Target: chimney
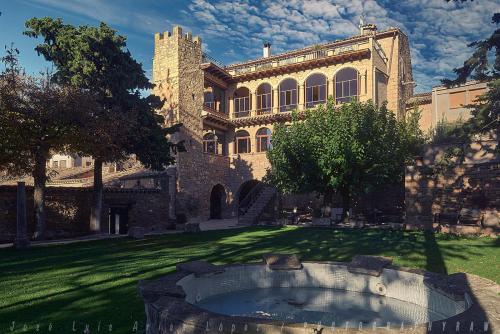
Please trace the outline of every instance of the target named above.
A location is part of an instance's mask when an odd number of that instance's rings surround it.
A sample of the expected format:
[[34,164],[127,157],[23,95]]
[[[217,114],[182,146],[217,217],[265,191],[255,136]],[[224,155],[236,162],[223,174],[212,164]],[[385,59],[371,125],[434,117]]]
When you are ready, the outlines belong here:
[[377,30],[377,27],[373,24],[365,24],[360,27],[361,36],[362,35],[375,34]]
[[264,43],[263,52],[263,57],[265,58],[270,57],[271,53],[271,46],[270,42],[266,42]]

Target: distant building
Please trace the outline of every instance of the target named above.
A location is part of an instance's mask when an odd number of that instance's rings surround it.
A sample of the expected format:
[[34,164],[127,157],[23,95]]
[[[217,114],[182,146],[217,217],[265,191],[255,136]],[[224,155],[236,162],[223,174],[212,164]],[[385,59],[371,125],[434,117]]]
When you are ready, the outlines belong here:
[[67,154],[57,153],[52,156],[47,162],[47,167],[55,169],[62,169],[78,167],[93,167],[94,161],[92,157],[82,157],[78,155],[74,154]]
[[464,121],[471,117],[471,109],[467,106],[475,103],[477,98],[487,91],[487,83],[472,81],[458,87],[448,88],[440,86],[435,87],[429,92],[414,95],[407,103],[407,110],[411,109],[416,106],[422,111],[420,123],[422,130],[427,131],[435,128],[438,123],[442,121],[453,122],[461,120]]
[[[274,123],[279,122],[290,122],[292,110],[302,111],[325,103],[330,96],[339,105],[352,100],[363,101],[371,100],[380,105],[387,100],[388,107],[400,117],[404,116],[408,99],[413,95],[413,79],[408,38],[398,27],[380,31],[372,24],[361,25],[359,35],[344,39],[273,55],[270,43],[264,43],[263,57],[237,64],[224,66],[202,52],[201,38],[182,31],[180,27],[174,27],[173,32],[156,33],[153,64],[154,93],[167,100],[162,112],[168,124],[183,123],[182,131],[174,136],[172,140],[185,140],[187,152],[178,153],[177,160],[178,209],[183,213],[204,218],[215,218],[235,216],[241,204],[263,178],[269,165],[265,152],[270,148]],[[270,201],[269,196],[257,196],[256,201]],[[259,203],[259,207],[265,207],[267,203]]]

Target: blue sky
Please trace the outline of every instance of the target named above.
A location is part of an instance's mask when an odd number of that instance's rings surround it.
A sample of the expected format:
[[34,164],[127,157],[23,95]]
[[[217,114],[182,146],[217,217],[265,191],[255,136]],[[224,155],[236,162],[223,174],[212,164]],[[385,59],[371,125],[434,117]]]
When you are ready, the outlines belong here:
[[375,23],[380,30],[393,26],[401,28],[410,38],[414,78],[417,84],[416,92],[428,91],[433,86],[438,85],[440,79],[451,76],[453,68],[461,65],[471,51],[466,45],[475,40],[489,36],[494,28],[491,22],[492,13],[500,11],[500,0],[478,0],[464,3],[448,2],[444,0],[408,0],[404,1],[376,0],[363,1],[349,0],[263,0],[259,1],[241,0],[226,1],[212,0],[1,0],[0,5],[0,44],[5,45],[14,42],[21,52],[21,62],[31,74],[43,71],[48,65],[33,50],[37,41],[22,35],[25,20],[32,17],[61,17],[66,23],[95,25],[103,20],[128,38],[128,46],[133,56],[140,61],[149,75],[151,71],[154,32],[170,31],[175,23],[181,25],[184,29],[202,37],[205,50],[215,58],[227,64],[261,56],[263,40],[271,41],[274,53],[354,35],[358,33],[357,25],[361,14],[365,13],[366,23]]

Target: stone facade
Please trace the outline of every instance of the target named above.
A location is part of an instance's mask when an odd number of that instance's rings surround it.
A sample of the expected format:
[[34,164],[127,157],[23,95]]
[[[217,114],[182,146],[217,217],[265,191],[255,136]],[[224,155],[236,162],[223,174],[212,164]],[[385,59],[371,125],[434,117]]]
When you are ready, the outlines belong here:
[[[354,69],[357,74],[356,83],[356,99],[360,101],[372,100],[379,105],[386,101],[399,118],[404,116],[406,101],[413,93],[410,51],[407,35],[395,28],[377,32],[375,25],[366,25],[361,30],[360,35],[349,38],[276,55],[270,55],[268,46],[266,57],[228,66],[222,66],[202,52],[201,39],[182,32],[181,27],[174,27],[173,32],[156,33],[153,66],[154,93],[167,101],[161,112],[166,118],[168,125],[180,122],[184,125],[180,134],[174,135],[173,140],[184,140],[187,151],[178,154],[177,211],[191,217],[210,218],[211,196],[215,185],[221,185],[226,192],[223,198],[222,217],[236,216],[239,196],[249,181],[262,180],[269,166],[265,152],[258,152],[256,136],[259,129],[266,128],[273,132],[273,123],[290,121],[290,111],[280,111],[279,104],[287,98],[279,89],[284,80],[291,78],[296,81],[295,100],[296,109],[303,110],[307,107],[306,80],[316,73],[324,76],[325,82],[322,95],[337,96],[336,76],[342,69]],[[237,152],[235,146],[235,133],[241,130],[248,131],[250,144],[249,152]],[[258,91],[262,84],[270,84],[269,98],[270,108],[264,113],[257,110],[262,98]],[[208,135],[216,136],[218,150],[209,150],[202,140]],[[249,92],[246,101],[239,100],[241,88]],[[242,108],[236,103],[243,103],[244,115],[234,112]]]
[[[147,232],[153,232],[165,230],[168,226],[169,200],[168,191],[164,189],[108,189],[104,191],[102,214],[103,220],[101,227],[101,233],[110,233],[110,222],[117,217],[110,216],[120,214],[122,219],[126,219],[128,229],[135,227],[142,227]],[[73,237],[90,234],[89,223],[92,198],[92,188],[79,188],[47,187],[46,210],[47,238],[54,239]],[[10,242],[14,240],[16,231],[16,186],[0,186],[0,242]],[[33,187],[26,187],[28,234],[32,236],[35,226],[33,207]],[[120,233],[126,233],[125,229]]]
[[456,87],[448,88],[440,86],[434,88],[429,92],[418,94],[407,100],[407,110],[417,107],[421,112],[421,116],[420,125],[422,130],[429,131],[435,129],[438,123],[444,121],[448,122],[465,121],[471,117],[471,110],[467,106],[475,103],[478,96],[484,94],[487,89],[487,83],[483,82],[470,81],[463,85]]
[[495,141],[484,141],[470,144],[469,153],[465,158],[463,163],[455,165],[441,173],[432,172],[436,162],[445,152],[446,147],[429,147],[421,161],[417,165],[407,167],[405,179],[405,194],[406,222],[409,226],[429,229],[434,228],[444,228],[444,230],[459,233],[498,233],[500,226],[500,167],[500,161],[495,153]]

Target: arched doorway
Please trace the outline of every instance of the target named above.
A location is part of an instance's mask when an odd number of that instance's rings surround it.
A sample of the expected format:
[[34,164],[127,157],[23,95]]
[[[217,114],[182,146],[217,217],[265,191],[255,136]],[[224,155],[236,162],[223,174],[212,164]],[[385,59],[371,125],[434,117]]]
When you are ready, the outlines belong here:
[[226,202],[226,195],[225,190],[223,186],[219,184],[216,184],[212,189],[210,199],[210,219],[221,219],[222,217],[222,211],[224,206]]

